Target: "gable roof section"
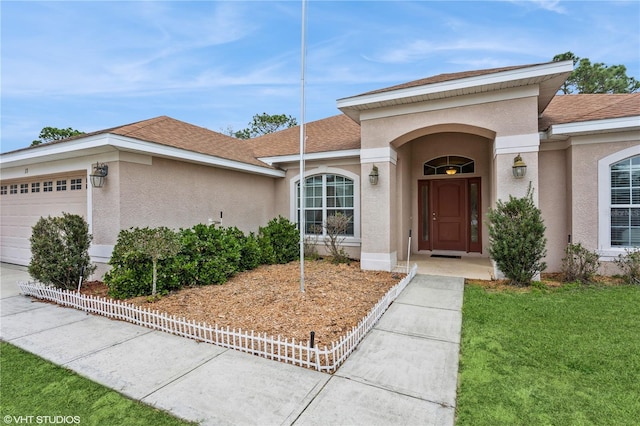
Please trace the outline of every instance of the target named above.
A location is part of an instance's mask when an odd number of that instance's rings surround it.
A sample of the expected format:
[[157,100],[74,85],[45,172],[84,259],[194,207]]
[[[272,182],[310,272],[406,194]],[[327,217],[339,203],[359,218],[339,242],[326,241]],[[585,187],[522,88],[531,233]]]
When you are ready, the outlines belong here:
[[551,125],[597,120],[627,117],[640,116],[640,93],[634,93],[632,94],[585,94],[559,95],[554,98],[539,119],[539,131],[547,130]]
[[518,87],[531,86],[539,86],[538,103],[538,111],[542,112],[554,96],[562,84],[573,70],[573,61],[560,61],[539,64],[515,66],[437,75],[436,76],[405,83],[347,98],[338,99],[337,104],[338,108],[354,120],[359,122],[361,112],[379,108],[396,106],[488,92]]
[[[316,153],[360,149],[360,126],[345,115],[341,114],[305,124],[306,141],[305,146],[305,153]],[[300,135],[300,125],[245,141],[258,158],[299,155]]]
[[104,134],[112,134],[187,150],[199,153],[260,166],[268,166],[256,159],[250,149],[238,139],[166,116],[160,116],[154,118],[104,130],[82,135],[75,138]]
[[132,152],[175,159],[242,171],[273,176],[283,176],[283,172],[256,158],[248,145],[241,140],[165,116],[150,119],[121,126],[84,134],[63,140],[46,143],[2,154],[0,160],[3,166],[10,167],[96,154],[115,150]]
[[563,135],[596,133],[616,131],[627,131],[640,130],[640,92],[631,94],[591,94],[559,95],[554,98],[547,108],[539,118],[539,132],[547,132],[546,138],[563,138]]

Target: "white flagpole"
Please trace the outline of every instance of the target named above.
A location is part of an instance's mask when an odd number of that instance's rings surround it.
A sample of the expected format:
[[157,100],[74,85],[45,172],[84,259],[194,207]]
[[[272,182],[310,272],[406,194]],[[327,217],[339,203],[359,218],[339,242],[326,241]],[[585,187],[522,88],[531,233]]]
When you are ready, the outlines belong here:
[[299,220],[300,242],[300,289],[303,294],[305,290],[304,275],[304,247],[305,225],[305,188],[306,184],[305,177],[305,161],[304,157],[305,141],[305,97],[304,93],[305,87],[304,81],[305,67],[305,32],[306,10],[306,0],[302,0],[302,29],[301,52],[301,96],[300,151],[300,213]]

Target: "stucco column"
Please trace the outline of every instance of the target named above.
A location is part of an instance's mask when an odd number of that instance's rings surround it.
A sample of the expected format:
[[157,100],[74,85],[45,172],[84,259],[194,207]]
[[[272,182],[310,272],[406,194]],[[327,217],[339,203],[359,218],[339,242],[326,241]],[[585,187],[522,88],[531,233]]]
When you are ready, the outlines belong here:
[[[533,201],[535,205],[539,206],[539,169],[538,165],[539,153],[539,135],[535,134],[518,135],[505,137],[496,137],[494,153],[494,194],[492,198],[492,203],[494,207],[497,200],[508,201],[510,196],[520,198],[526,196],[530,184],[533,191]],[[513,168],[514,160],[517,155],[521,156],[527,167],[525,176],[520,179],[513,176]],[[494,262],[494,276],[498,279],[506,278]],[[539,271],[534,277],[535,281],[540,279]]]
[[[393,269],[397,263],[396,238],[394,231],[396,227],[396,214],[394,189],[396,188],[396,165],[397,157],[396,152],[390,147],[385,148],[370,148],[361,150],[361,233],[362,240],[361,253],[361,268],[365,270],[382,270],[389,271]],[[379,177],[376,185],[370,183],[369,176],[374,165],[378,168]]]
[[[518,135],[505,137],[496,137],[494,151],[494,186],[495,190],[492,199],[492,205],[498,200],[508,201],[510,195],[517,197],[522,197],[526,195],[530,183],[534,190],[533,197],[535,205],[538,205],[539,180],[538,167],[539,135],[537,133],[533,134]],[[527,166],[526,175],[522,178],[515,178],[512,172],[512,168],[516,155],[520,155]]]

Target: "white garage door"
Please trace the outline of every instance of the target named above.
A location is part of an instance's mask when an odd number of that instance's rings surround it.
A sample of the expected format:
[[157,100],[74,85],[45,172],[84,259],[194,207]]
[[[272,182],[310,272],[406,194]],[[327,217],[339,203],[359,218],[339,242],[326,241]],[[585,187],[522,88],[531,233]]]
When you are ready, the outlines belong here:
[[0,260],[4,262],[22,265],[28,265],[31,256],[30,249],[30,240],[32,229],[40,217],[59,216],[64,212],[80,215],[86,219],[87,215],[87,193],[86,170],[62,175],[35,177],[29,179],[9,180],[0,182],[0,201],[1,215],[0,238]]

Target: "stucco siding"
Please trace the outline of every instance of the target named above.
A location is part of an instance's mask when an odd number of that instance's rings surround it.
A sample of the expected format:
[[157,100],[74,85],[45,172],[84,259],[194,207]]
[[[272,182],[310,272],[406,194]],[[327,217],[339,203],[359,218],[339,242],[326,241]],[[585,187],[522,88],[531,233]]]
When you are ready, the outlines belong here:
[[120,162],[120,228],[125,229],[130,227],[165,226],[176,229],[190,227],[196,224],[218,222],[225,227],[234,226],[245,232],[254,232],[275,216],[274,187],[274,178],[154,157],[151,165]]
[[385,147],[394,140],[394,145],[398,147],[416,137],[411,134],[415,131],[435,127],[434,131],[441,132],[441,125],[463,123],[464,125],[487,130],[501,136],[507,136],[537,133],[537,97],[528,97],[484,104],[457,107],[446,110],[435,110],[361,121],[362,148],[374,148]]
[[571,171],[573,184],[572,188],[571,225],[572,242],[581,244],[590,250],[595,250],[599,248],[598,233],[599,219],[598,208],[598,160],[623,149],[638,145],[639,140],[626,142],[605,143],[573,144],[571,151],[571,161],[572,167]]
[[562,260],[568,237],[567,220],[567,207],[570,200],[567,196],[567,187],[566,150],[556,150],[554,151],[541,151],[539,158],[539,205],[546,228],[545,236],[547,240],[547,255],[545,259],[547,266],[546,272],[557,272],[561,271]]

